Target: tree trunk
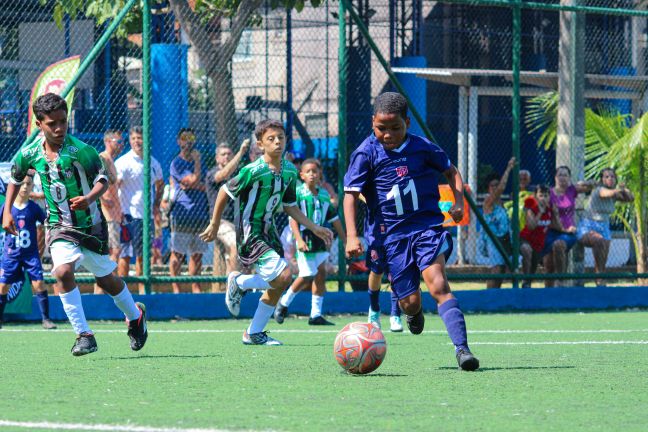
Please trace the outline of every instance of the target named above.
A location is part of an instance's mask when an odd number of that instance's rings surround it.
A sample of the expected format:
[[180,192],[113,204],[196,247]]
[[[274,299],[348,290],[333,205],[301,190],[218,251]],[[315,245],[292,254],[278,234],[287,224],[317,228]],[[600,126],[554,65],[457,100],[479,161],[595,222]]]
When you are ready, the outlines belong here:
[[231,73],[226,69],[219,69],[221,70],[211,72],[209,76],[212,81],[214,91],[213,108],[213,120],[216,132],[217,143],[227,142],[234,149],[238,148],[238,123],[236,117],[235,104]]

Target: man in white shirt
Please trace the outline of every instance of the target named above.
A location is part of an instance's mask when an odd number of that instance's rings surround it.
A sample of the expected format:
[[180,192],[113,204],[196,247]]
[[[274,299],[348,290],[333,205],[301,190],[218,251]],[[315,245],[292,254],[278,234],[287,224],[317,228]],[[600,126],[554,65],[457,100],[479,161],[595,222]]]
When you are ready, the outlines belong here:
[[[117,173],[117,186],[119,190],[119,197],[123,214],[122,246],[119,263],[118,270],[120,276],[128,276],[131,258],[136,257],[136,275],[142,275],[143,263],[143,228],[144,206],[144,185],[143,181],[144,171],[142,128],[136,125],[129,130],[129,141],[132,149],[117,160],[115,166]],[[159,206],[164,186],[162,169],[160,163],[151,155],[151,201],[154,220],[159,220]],[[143,284],[139,284],[139,292],[143,293]]]

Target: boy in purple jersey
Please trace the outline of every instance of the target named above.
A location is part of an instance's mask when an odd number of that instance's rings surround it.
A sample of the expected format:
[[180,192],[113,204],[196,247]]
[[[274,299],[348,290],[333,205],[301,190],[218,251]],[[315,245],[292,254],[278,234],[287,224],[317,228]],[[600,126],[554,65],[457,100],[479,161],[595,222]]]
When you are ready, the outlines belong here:
[[[26,271],[32,285],[32,289],[36,296],[41,315],[43,329],[55,329],[56,325],[50,320],[48,292],[43,283],[43,273],[37,239],[37,223],[43,224],[46,216],[41,208],[29,198],[33,185],[33,174],[29,173],[26,177],[19,191],[11,210],[12,215],[18,229],[18,236],[6,234],[0,268],[0,328],[2,324],[5,306],[9,301],[14,300],[9,298],[9,289],[16,284],[22,284]],[[4,208],[4,204],[0,209],[0,219]]]
[[454,194],[455,203],[448,212],[457,223],[463,218],[463,182],[461,176],[442,149],[425,138],[406,133],[409,126],[407,101],[401,94],[389,92],[379,95],[376,99],[372,120],[373,132],[353,153],[345,179],[344,211],[347,228],[346,255],[357,256],[363,252],[355,226],[357,201],[361,192],[365,197],[369,212],[377,216],[391,278],[392,289],[407,317],[407,323],[411,333],[420,334],[425,326],[421,300],[420,283],[421,275],[437,304],[439,314],[455,347],[457,362],[462,370],[472,371],[479,368],[479,360],[472,355],[468,346],[465,320],[457,300],[451,292],[445,272],[445,263],[452,249],[452,238],[442,227],[444,218],[439,208],[438,175],[442,172]]

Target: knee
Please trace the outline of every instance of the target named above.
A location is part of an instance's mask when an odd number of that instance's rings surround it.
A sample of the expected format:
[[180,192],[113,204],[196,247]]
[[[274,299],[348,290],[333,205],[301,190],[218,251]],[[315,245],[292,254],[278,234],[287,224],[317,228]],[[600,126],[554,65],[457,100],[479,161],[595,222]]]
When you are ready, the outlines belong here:
[[560,240],[554,243],[552,248],[554,252],[563,253],[566,251],[567,247],[566,243],[564,241]]
[[277,285],[281,287],[282,290],[288,287],[292,282],[292,274],[289,268],[285,268],[282,272],[277,278],[276,281],[277,281]]
[[60,266],[60,267],[56,269],[55,274],[56,278],[60,281],[64,283],[66,283],[74,280],[74,271],[72,267],[70,266],[64,265],[66,266]]
[[528,259],[531,257],[532,251],[531,247],[527,244],[526,243],[522,245],[521,244],[520,251],[521,255],[526,259]]

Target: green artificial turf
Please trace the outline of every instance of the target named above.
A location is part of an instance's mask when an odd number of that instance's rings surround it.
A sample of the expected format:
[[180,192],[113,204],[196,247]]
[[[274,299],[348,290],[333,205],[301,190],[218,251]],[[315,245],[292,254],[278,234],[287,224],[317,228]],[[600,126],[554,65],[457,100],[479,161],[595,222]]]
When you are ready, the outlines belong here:
[[[582,313],[478,315],[467,316],[471,348],[483,365],[477,373],[458,372],[453,348],[437,315],[426,315],[426,333],[418,336],[385,332],[388,348],[385,361],[377,371],[367,376],[347,376],[337,364],[332,353],[334,334],[348,322],[365,320],[362,316],[333,317],[336,327],[309,327],[304,319],[289,318],[284,325],[270,324],[271,335],[287,344],[281,347],[254,347],[241,345],[241,334],[249,321],[149,322],[149,341],[141,352],[131,352],[123,323],[91,323],[99,345],[99,352],[75,359],[69,352],[74,337],[67,324],[62,324],[59,331],[41,331],[37,325],[6,324],[0,332],[0,360],[4,368],[1,381],[3,400],[0,421],[98,424],[186,429],[195,428],[297,431],[361,430],[480,431],[615,431],[640,431],[648,429],[648,362],[648,322],[646,312],[614,312],[606,313]],[[0,430],[27,430],[14,424]]]

